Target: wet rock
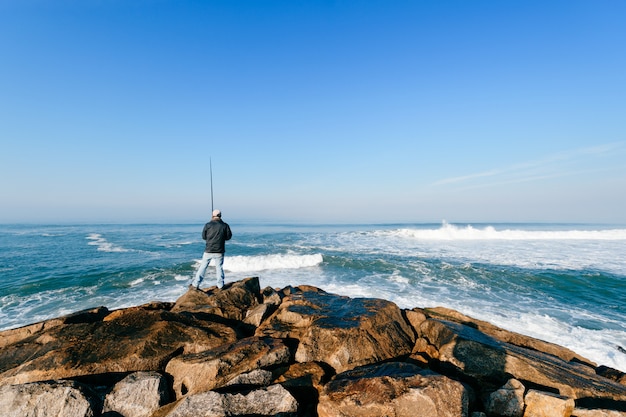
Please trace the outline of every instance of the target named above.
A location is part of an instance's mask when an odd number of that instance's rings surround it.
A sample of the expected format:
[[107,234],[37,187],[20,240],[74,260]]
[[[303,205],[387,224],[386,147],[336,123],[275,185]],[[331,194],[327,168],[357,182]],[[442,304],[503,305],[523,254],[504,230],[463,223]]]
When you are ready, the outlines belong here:
[[553,355],[504,342],[486,334],[471,326],[445,320],[429,318],[421,323],[417,329],[418,336],[425,339],[438,350],[438,361],[449,371],[475,379],[482,385],[501,384],[512,376],[516,379],[526,381],[538,386],[549,387],[559,391],[561,395],[574,399],[587,397],[604,398],[620,401],[626,400],[626,387],[606,378],[596,375],[594,368],[575,362],[567,362]]
[[622,412],[613,410],[597,409],[591,409],[575,408],[572,414],[572,417],[626,417],[626,412]]
[[453,321],[457,323],[472,327],[502,342],[552,355],[566,362],[585,365],[592,367],[596,366],[593,362],[577,354],[571,350],[561,346],[500,328],[490,323],[473,318],[451,309],[440,307],[420,310],[430,317],[445,320]]
[[155,372],[138,372],[129,375],[115,385],[111,392],[106,395],[103,411],[104,415],[131,417],[150,417],[158,408],[170,401],[167,382],[164,376]]
[[85,310],[73,313],[69,315],[40,322],[14,329],[7,330],[0,332],[0,349],[13,344],[17,343],[34,335],[65,324],[90,323],[102,320],[105,316],[109,314],[109,310],[105,307],[97,307],[97,308]]
[[393,303],[384,300],[359,298],[353,299],[327,293],[318,289],[309,287],[300,287],[285,298],[275,313],[257,329],[256,334],[274,337],[295,339],[299,341],[295,356],[296,362],[325,362],[339,372],[363,365],[399,357],[410,354],[414,344],[414,333],[403,317],[400,309]]
[[318,411],[319,417],[342,417],[357,416],[361,417],[394,416],[464,417],[468,416],[468,395],[462,384],[446,377],[410,364],[397,362],[365,366],[339,374],[327,385],[319,400]]
[[526,408],[524,413],[524,417],[570,417],[574,409],[574,399],[559,396],[555,394],[533,390],[529,390],[525,397]]
[[272,367],[289,363],[292,355],[290,350],[282,340],[269,338],[250,337],[203,352],[196,354],[182,355],[171,360],[166,367],[166,372],[172,376],[174,380],[173,387],[178,399],[184,395],[207,391],[222,387],[239,375],[251,372],[255,370]]
[[595,369],[597,374],[610,379],[619,383],[626,385],[626,373],[620,371],[606,366],[600,366]]
[[147,310],[137,307],[113,312],[102,321],[59,325],[36,333],[16,343],[0,348],[0,385],[17,384],[38,381],[72,378],[79,376],[112,373],[128,373],[138,371],[162,371],[169,360],[180,353],[203,351],[236,339],[235,331],[227,326],[161,310]]
[[0,386],[0,410],[3,417],[53,416],[58,417],[92,417],[97,415],[100,405],[95,394],[85,386],[73,381],[51,381],[14,385]]
[[167,414],[159,414],[159,417],[207,417],[264,416],[282,416],[287,417],[296,413],[298,409],[298,404],[288,391],[279,385],[273,385],[264,389],[252,391],[246,394],[222,394],[212,391],[187,396],[176,404]]

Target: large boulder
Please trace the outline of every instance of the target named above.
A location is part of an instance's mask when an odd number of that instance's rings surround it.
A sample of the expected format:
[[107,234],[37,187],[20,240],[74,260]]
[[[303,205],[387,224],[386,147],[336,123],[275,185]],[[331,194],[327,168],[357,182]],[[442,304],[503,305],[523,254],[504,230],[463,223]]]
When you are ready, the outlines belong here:
[[191,312],[202,312],[216,315],[224,318],[242,321],[246,316],[248,310],[253,308],[260,304],[262,299],[258,277],[253,277],[227,284],[221,289],[213,287],[206,291],[194,289],[192,288],[177,300],[171,311],[178,312],[184,311]]
[[105,416],[110,415],[120,415],[126,417],[149,417],[163,405],[167,403],[170,399],[167,381],[163,375],[155,372],[138,372],[129,375],[115,385],[105,398],[103,412]]
[[[291,350],[282,340],[269,338],[251,337],[196,354],[182,355],[172,359],[166,367],[166,372],[174,378],[173,387],[178,398],[188,394],[192,394],[216,389],[228,385],[233,380],[238,381],[241,374],[246,374],[256,370],[270,368],[289,363],[292,357]],[[262,373],[254,376],[262,376]]]
[[481,386],[499,386],[512,377],[521,381],[526,381],[536,386],[547,387],[557,390],[561,395],[574,399],[590,397],[615,401],[626,401],[626,386],[596,374],[594,368],[575,361],[565,361],[559,357],[529,348],[502,341],[481,331],[474,326],[446,320],[427,317],[417,324],[413,322],[419,341],[436,349],[436,358],[442,368],[446,368],[448,372],[455,372],[477,380]]
[[17,328],[6,330],[0,332],[0,349],[19,342],[32,336],[62,325],[68,324],[89,323],[100,321],[111,312],[105,307],[98,307],[81,311],[57,318],[35,323]]
[[30,382],[71,378],[80,376],[113,373],[128,373],[138,371],[163,371],[170,358],[185,352],[197,352],[209,349],[237,338],[235,331],[226,325],[198,319],[192,317],[163,310],[155,310],[136,307],[113,312],[100,321],[58,325],[35,333],[14,343],[0,348],[0,385],[19,384]]
[[485,408],[489,415],[495,415],[505,417],[523,417],[525,403],[524,400],[525,387],[521,382],[511,378],[504,386],[490,394],[486,403]]
[[319,417],[366,417],[393,416],[464,417],[468,416],[468,393],[462,384],[449,378],[408,363],[397,362],[365,366],[339,374],[328,384],[320,397],[318,408]]
[[471,317],[454,310],[442,307],[424,309],[415,309],[412,311],[420,311],[432,318],[437,318],[452,321],[473,327],[486,334],[494,338],[506,343],[546,353],[559,358],[567,362],[574,362],[594,367],[596,366],[592,361],[579,355],[573,351],[564,347],[538,339],[503,329],[488,322],[482,321]]
[[2,417],[43,417],[47,416],[62,417],[92,417],[99,414],[100,405],[94,392],[85,386],[73,381],[49,381],[25,384],[0,386],[0,410]]
[[209,391],[187,396],[162,412],[157,412],[154,417],[217,417],[258,416],[295,416],[298,409],[298,404],[288,391],[279,385],[273,385],[266,388],[252,391],[246,394],[221,394],[214,391]]
[[574,409],[575,404],[573,399],[560,396],[550,393],[533,390],[529,390],[525,397],[526,409],[525,407],[524,417],[570,417]]
[[403,317],[402,312],[394,303],[379,299],[358,298],[354,299],[327,293],[314,287],[300,287],[284,298],[277,311],[257,329],[256,335],[295,339],[299,341],[294,360],[302,363],[315,361],[327,363],[339,373],[359,366],[409,355],[415,342],[414,332]]

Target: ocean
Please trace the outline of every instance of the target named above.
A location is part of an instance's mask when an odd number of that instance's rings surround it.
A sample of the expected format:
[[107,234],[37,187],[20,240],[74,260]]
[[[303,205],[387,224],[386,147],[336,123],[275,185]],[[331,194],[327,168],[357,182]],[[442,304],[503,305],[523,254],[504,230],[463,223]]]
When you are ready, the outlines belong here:
[[[356,297],[373,297],[391,300],[403,308],[444,306],[507,329],[564,346],[593,361],[626,372],[626,226],[549,224],[447,224],[324,225],[245,223],[229,222],[234,238],[228,242],[225,262],[226,282],[258,275],[262,287],[310,284],[332,293]],[[200,236],[203,223],[193,224],[144,224],[0,225],[0,331],[99,306],[115,309],[156,301],[174,301],[185,292],[199,264],[204,246]],[[210,266],[204,286],[215,285],[214,272]]]

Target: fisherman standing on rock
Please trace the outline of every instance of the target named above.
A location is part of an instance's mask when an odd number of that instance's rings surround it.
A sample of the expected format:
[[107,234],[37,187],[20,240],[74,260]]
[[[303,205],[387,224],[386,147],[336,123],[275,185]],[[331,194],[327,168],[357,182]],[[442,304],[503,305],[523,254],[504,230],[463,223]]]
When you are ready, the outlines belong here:
[[202,233],[202,237],[206,242],[205,250],[202,259],[201,264],[191,284],[193,288],[198,289],[204,278],[205,271],[212,259],[215,261],[217,285],[220,289],[224,284],[224,274],[223,267],[225,248],[225,242],[231,239],[232,233],[229,225],[221,219],[221,211],[216,209],[212,213],[212,217],[211,221],[205,224]]

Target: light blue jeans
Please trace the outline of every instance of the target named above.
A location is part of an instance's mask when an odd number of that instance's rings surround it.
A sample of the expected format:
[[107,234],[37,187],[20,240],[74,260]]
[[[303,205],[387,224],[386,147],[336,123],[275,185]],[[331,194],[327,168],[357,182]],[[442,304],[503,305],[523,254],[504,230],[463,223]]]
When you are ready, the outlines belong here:
[[191,285],[198,289],[200,285],[203,280],[206,269],[210,265],[211,260],[215,260],[214,264],[215,264],[216,271],[217,287],[222,288],[224,284],[224,269],[223,271],[224,253],[210,253],[204,252],[200,266]]

